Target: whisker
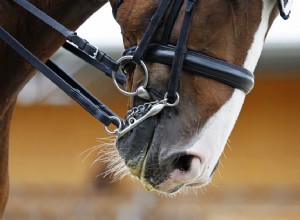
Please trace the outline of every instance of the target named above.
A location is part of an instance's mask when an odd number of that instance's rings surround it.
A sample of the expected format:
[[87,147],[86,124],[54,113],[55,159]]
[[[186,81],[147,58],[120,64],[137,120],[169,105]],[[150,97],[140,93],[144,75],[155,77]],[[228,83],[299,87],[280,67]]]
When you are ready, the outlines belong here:
[[220,170],[218,168],[217,171],[220,177],[223,178],[223,176],[221,174]]
[[97,138],[97,141],[99,144],[84,151],[79,155],[81,156],[85,156],[83,160],[84,161],[88,158],[95,153],[96,158],[91,162],[90,167],[91,167],[98,163],[106,163],[106,170],[102,173],[96,176],[97,177],[104,176],[102,177],[111,176],[112,180],[112,182],[114,182],[123,178],[129,174],[131,174],[130,173],[124,162],[121,158],[115,147],[115,142],[116,136],[107,136],[109,137],[105,137]]
[[203,187],[201,187],[200,190],[203,195],[205,195],[204,190],[203,192]]
[[[84,157],[82,161],[83,161],[83,164],[87,158],[93,153],[102,147],[98,145],[99,146],[96,146],[92,149],[91,150],[84,152],[87,153],[85,157]],[[85,153],[80,154],[82,155]]]
[[194,189],[196,188],[191,188],[192,192],[193,195],[198,196],[198,190]]
[[219,186],[217,185],[211,180],[210,184],[214,187],[217,188],[219,188]]
[[219,159],[219,162],[222,168],[225,168],[223,163],[221,159]]
[[227,144],[226,144],[230,150],[231,151],[232,151],[231,144],[231,142],[229,138],[227,141]]
[[96,149],[99,148],[99,145],[95,145],[97,146],[94,146],[85,150],[78,155],[80,157],[86,153],[90,151],[93,151],[96,147]]
[[95,140],[99,141],[103,141],[101,140],[108,141],[113,141],[114,142],[116,138],[117,137],[113,135],[111,136],[98,138]]
[[227,157],[225,151],[223,151],[224,158],[227,160]]

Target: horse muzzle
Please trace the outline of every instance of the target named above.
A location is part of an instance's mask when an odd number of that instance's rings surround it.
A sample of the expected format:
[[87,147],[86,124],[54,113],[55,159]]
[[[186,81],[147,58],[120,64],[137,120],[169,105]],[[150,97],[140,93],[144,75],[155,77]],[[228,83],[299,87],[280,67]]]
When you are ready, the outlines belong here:
[[201,181],[201,177],[203,174],[204,167],[200,158],[196,155],[187,154],[184,143],[180,143],[180,139],[185,135],[179,135],[177,130],[179,126],[176,126],[172,123],[165,123],[177,113],[173,109],[166,110],[158,115],[149,118],[122,136],[117,139],[116,146],[120,156],[121,156],[132,175],[138,178],[143,183],[147,190],[155,190],[166,193],[174,193],[187,186],[203,184]]

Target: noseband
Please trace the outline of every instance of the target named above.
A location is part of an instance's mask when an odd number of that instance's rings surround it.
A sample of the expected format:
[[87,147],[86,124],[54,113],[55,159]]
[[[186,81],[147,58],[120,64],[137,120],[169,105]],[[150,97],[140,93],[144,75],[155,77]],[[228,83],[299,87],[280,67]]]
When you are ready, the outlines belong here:
[[[1,26],[0,29],[0,37],[55,84],[83,107],[97,119],[105,125],[107,132],[122,136],[148,118],[158,114],[166,107],[175,107],[179,102],[180,97],[178,89],[182,70],[189,72],[189,73],[213,79],[238,89],[243,90],[246,94],[250,92],[254,84],[254,77],[252,73],[243,68],[215,58],[191,50],[187,48],[187,41],[195,7],[200,0],[161,0],[157,9],[139,45],[134,46],[125,50],[124,56],[117,61],[115,61],[104,53],[81,38],[74,32],[69,30],[53,19],[33,6],[25,0],[12,0],[39,18],[66,37],[68,42],[63,46],[68,50],[104,72],[113,79],[115,85],[124,95],[131,96],[137,96],[147,101],[145,104],[135,107],[127,112],[125,120],[121,119],[102,103],[91,94],[71,77],[65,73],[50,61],[44,64],[4,30]],[[169,82],[164,97],[160,100],[151,100],[151,95],[147,92],[148,76],[148,70],[145,62],[160,63],[170,66],[171,70]],[[143,84],[133,92],[124,91],[118,84],[125,84],[123,71],[124,67],[131,63],[141,66],[144,71],[145,75]],[[184,3],[185,5],[185,13],[179,37],[176,46],[168,44],[177,16]],[[116,0],[113,6],[113,13],[115,17],[119,7],[122,3],[122,0]],[[159,41],[157,41],[157,33],[163,21],[164,23],[163,31]],[[118,128],[113,131],[111,131],[106,127],[111,124],[115,124]]]

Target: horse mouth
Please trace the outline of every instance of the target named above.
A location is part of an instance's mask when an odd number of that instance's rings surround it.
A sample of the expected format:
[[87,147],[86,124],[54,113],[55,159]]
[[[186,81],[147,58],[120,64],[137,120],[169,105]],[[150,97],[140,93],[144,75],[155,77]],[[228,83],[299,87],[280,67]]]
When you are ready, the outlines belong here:
[[147,119],[122,137],[118,138],[116,143],[116,147],[121,158],[125,163],[132,176],[139,179],[146,189],[148,191],[156,191],[171,194],[179,191],[182,186],[181,184],[175,187],[165,190],[160,189],[160,184],[167,180],[169,176],[172,171],[169,167],[165,167],[164,165],[160,164],[160,158],[159,154],[161,145],[161,139],[163,138],[164,120],[164,116],[167,111],[166,110],[158,115],[151,117]]
[[[189,167],[185,165],[178,168],[177,164],[182,164],[182,160],[188,164],[191,164],[191,161],[195,161],[201,164],[200,159],[192,155],[187,155],[184,150],[179,153],[176,151],[176,156],[169,152],[173,150],[169,148],[163,148],[163,146],[167,146],[165,142],[170,143],[174,138],[170,137],[163,132],[166,130],[165,118],[170,116],[170,109],[160,114],[147,119],[129,132],[123,136],[118,138],[116,143],[116,147],[121,158],[125,163],[132,176],[139,179],[144,186],[149,191],[157,191],[161,193],[172,194],[179,192],[184,188],[194,188],[197,184],[193,184],[194,181],[190,181],[183,183],[178,181],[175,186],[174,184],[167,185],[164,183],[169,183],[173,181],[171,177],[172,173],[176,172],[183,173],[188,171]],[[198,172],[192,179],[196,181],[200,174]],[[163,151],[167,152],[167,159],[164,161],[161,159],[166,157],[166,154],[162,155]],[[181,161],[178,161],[180,157]]]
[[116,147],[120,157],[125,163],[131,174],[142,181],[142,178],[145,167],[145,163],[150,147],[151,147],[158,119],[156,115],[153,117],[149,118],[127,133],[123,136],[119,137],[116,142]]

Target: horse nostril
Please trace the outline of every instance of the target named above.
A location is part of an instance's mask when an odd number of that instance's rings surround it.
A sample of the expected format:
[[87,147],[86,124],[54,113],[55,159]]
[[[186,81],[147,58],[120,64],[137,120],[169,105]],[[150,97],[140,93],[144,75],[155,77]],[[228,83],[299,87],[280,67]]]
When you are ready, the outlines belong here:
[[191,163],[194,157],[193,155],[183,155],[181,156],[174,161],[174,165],[173,163],[175,169],[179,169],[181,171],[185,171],[185,172],[189,171],[190,167],[191,167]]
[[[158,189],[161,191],[166,192],[173,193],[177,191],[187,184],[190,184],[196,181],[200,176],[202,171],[202,167],[200,158],[196,156],[192,155],[181,154],[177,154],[175,158],[173,159],[171,164],[166,164],[169,168],[170,172],[168,178],[163,181],[163,182],[159,184]],[[171,160],[166,160],[166,162],[170,161]]]

